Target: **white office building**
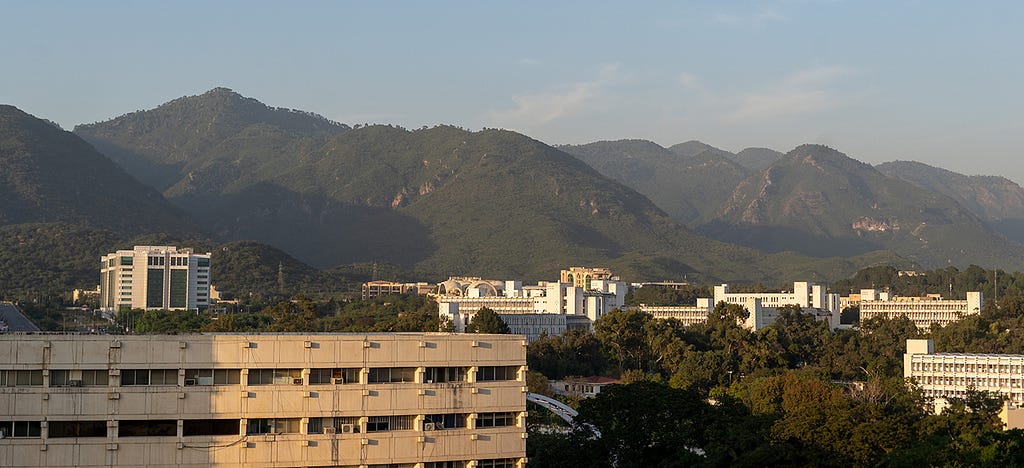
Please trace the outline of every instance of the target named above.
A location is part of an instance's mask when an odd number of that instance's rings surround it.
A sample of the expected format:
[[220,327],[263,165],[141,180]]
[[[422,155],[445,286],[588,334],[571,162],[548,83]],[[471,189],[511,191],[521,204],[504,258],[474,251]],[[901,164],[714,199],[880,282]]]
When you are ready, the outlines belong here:
[[963,398],[970,387],[978,391],[992,392],[1007,398],[1008,402],[1017,407],[1024,405],[1024,355],[1002,354],[935,353],[933,341],[929,339],[909,339],[907,343],[907,351],[904,357],[904,376],[920,386],[926,396],[936,399],[936,409],[940,410],[945,404],[945,399],[952,397]]
[[965,300],[947,300],[936,294],[920,297],[895,297],[886,299],[872,295],[872,290],[861,290],[860,317],[862,321],[877,317],[893,318],[898,317],[906,317],[914,323],[918,328],[927,329],[933,324],[944,326],[961,319],[966,316],[979,314],[983,306],[983,296],[981,292],[968,292]]
[[507,281],[485,280],[478,278],[451,278],[438,286],[435,298],[438,302],[440,315],[450,320],[456,332],[462,332],[479,310],[485,307],[495,311],[510,328],[513,333],[526,335],[529,340],[534,340],[545,334],[550,336],[559,335],[570,329],[589,329],[599,317],[624,304],[627,287],[626,283],[614,280],[588,278],[589,289],[565,282],[541,282],[534,286],[524,286],[521,281]]
[[210,253],[198,254],[187,248],[179,249],[173,246],[135,246],[133,250],[121,250],[101,257],[100,296],[100,308],[105,312],[113,312],[123,309],[141,309],[194,310],[207,308],[210,304]]

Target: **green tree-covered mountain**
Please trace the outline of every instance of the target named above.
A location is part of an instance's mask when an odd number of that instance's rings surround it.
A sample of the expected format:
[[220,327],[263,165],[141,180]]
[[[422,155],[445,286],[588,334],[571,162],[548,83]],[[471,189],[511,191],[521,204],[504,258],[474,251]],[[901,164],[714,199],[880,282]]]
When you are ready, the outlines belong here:
[[947,195],[969,210],[996,230],[1015,241],[1024,242],[1024,189],[1016,183],[1004,177],[994,176],[969,176],[914,161],[895,161],[876,165],[877,170],[889,176],[900,179],[915,185]]
[[[166,196],[224,239],[255,239],[278,247],[304,261],[322,267],[358,262],[383,261],[419,271],[544,279],[568,264],[602,263],[645,277],[666,277],[696,273],[735,280],[758,279],[784,272],[819,277],[843,276],[886,255],[835,261],[812,260],[789,254],[773,256],[708,239],[677,224],[641,194],[600,175],[584,163],[563,152],[517,133],[495,130],[473,132],[446,126],[413,131],[382,125],[352,129],[295,111],[275,115],[287,121],[247,120],[230,115],[242,102],[245,108],[263,106],[219,88],[203,95],[178,99],[153,110],[133,113],[105,122],[79,127],[75,130],[101,148],[115,148],[127,167],[159,167]],[[324,124],[314,128],[287,122],[291,117]],[[246,121],[246,125],[220,128],[222,122]]]
[[718,207],[726,200],[738,183],[750,175],[749,171],[732,160],[728,153],[698,142],[689,142],[674,146],[677,151],[670,150],[645,140],[599,141],[591,144],[559,146],[560,149],[582,160],[606,176],[622,183],[645,195],[677,221],[694,225],[717,212]]
[[88,141],[140,180],[166,193],[189,192],[189,187],[174,187],[174,185],[192,180],[195,174],[216,175],[217,179],[197,181],[198,185],[229,184],[240,172],[237,167],[259,161],[272,160],[274,156],[288,154],[290,150],[282,145],[320,144],[327,136],[346,130],[347,126],[311,113],[295,110],[269,107],[254,99],[246,98],[226,88],[216,88],[198,96],[188,96],[173,100],[151,110],[134,112],[102,123],[75,126],[74,132]]
[[811,255],[852,255],[882,249],[888,249],[928,267],[958,266],[965,267],[972,263],[1014,270],[1024,268],[1024,247],[997,234],[974,215],[947,196],[888,177],[869,165],[855,160],[833,149],[818,145],[803,145],[788,153],[786,157],[742,182],[722,208],[716,219],[700,228],[704,232],[717,238],[772,251],[792,250]]
[[0,105],[0,226],[27,223],[65,223],[132,234],[147,232],[195,232],[196,228],[183,213],[152,188],[140,183],[82,139],[46,121],[28,114],[12,106]]

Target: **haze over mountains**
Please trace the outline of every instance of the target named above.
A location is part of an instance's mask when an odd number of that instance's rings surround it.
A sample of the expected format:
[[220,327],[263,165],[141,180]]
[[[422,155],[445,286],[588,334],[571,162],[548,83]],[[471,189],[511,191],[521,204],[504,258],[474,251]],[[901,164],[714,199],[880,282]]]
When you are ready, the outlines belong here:
[[[787,255],[770,258],[761,253],[707,239],[674,222],[645,197],[606,178],[568,154],[520,134],[497,130],[473,132],[448,126],[410,130],[380,125],[352,129],[302,112],[273,110],[221,87],[199,96],[177,99],[152,110],[128,114],[106,122],[76,127],[76,133],[112,154],[141,179],[160,183],[167,197],[221,237],[231,239],[251,238],[280,247],[305,261],[324,267],[353,262],[386,261],[436,273],[545,278],[567,263],[608,263],[644,275],[675,276],[698,272],[718,277],[757,278],[766,276],[771,266],[801,270],[846,270],[868,259],[824,263]],[[291,117],[308,123],[291,123]]]
[[[270,107],[222,87],[200,95],[178,98],[156,108],[74,128],[74,135],[8,106],[0,123],[0,163],[8,190],[0,193],[0,229],[24,246],[54,245],[48,236],[99,236],[101,250],[141,234],[160,233],[173,239],[204,238],[207,245],[251,239],[258,242],[228,244],[222,251],[233,264],[251,264],[259,276],[249,280],[270,287],[275,283],[274,267],[256,263],[287,265],[289,275],[309,284],[323,278],[288,255],[321,268],[364,262],[391,262],[426,278],[454,274],[545,279],[569,264],[603,264],[628,277],[782,282],[798,278],[825,280],[846,276],[866,265],[934,266],[979,264],[1017,270],[1024,266],[1024,248],[988,227],[1023,219],[1020,187],[1010,181],[962,176],[947,172],[903,171],[902,181],[826,147],[804,145],[785,155],[766,148],[750,148],[735,154],[692,140],[666,149],[649,141],[627,140],[555,148],[517,133],[499,130],[470,131],[446,125],[412,131],[388,125],[350,127],[308,112]],[[79,262],[86,269],[96,255],[90,249]],[[28,222],[64,222],[37,230]],[[878,168],[896,172],[899,164]]]
[[[693,140],[667,149],[638,139],[562,147],[607,174],[641,174],[649,177],[619,178],[667,209],[674,218],[714,238],[774,252],[790,250],[813,256],[856,255],[885,248],[927,267],[962,266],[975,263],[1011,269],[1021,268],[1024,252],[1020,244],[1005,238],[1020,239],[1021,202],[1024,191],[1008,179],[978,176],[969,177],[918,163],[887,163],[876,169],[832,149],[817,145],[803,145],[785,155],[766,149],[747,149],[736,155]],[[688,201],[696,209],[688,211],[678,200]],[[736,171],[741,162],[746,172]]]

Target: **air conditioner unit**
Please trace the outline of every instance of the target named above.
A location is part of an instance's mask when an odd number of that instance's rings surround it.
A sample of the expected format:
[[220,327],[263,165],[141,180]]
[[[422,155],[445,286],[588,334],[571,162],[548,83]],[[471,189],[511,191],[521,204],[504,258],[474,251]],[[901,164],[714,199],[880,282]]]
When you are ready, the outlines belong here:
[[303,383],[303,379],[301,378],[293,378],[292,383],[294,385],[302,385]]
[[344,384],[345,382],[343,378],[332,378],[332,383],[335,384]]
[[435,429],[435,423],[430,422],[426,422],[425,424],[424,422],[423,430],[426,431],[434,431]]
[[185,386],[195,386],[197,383],[196,379],[185,379],[184,382],[185,382]]
[[68,382],[68,386],[71,387],[79,387],[83,386],[83,381],[81,380],[69,380]]
[[343,434],[350,434],[355,432],[355,425],[353,424],[340,424],[340,429]]
[[328,426],[323,428],[323,433],[326,434],[336,434],[337,430],[334,426]]

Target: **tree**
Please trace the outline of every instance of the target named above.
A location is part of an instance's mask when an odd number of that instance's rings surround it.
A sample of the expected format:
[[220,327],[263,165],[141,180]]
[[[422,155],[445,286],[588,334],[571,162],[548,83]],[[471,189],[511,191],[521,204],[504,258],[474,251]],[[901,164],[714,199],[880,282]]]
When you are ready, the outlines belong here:
[[483,306],[474,316],[466,327],[466,333],[495,334],[509,334],[511,331],[507,324],[502,320],[498,314],[491,309]]

